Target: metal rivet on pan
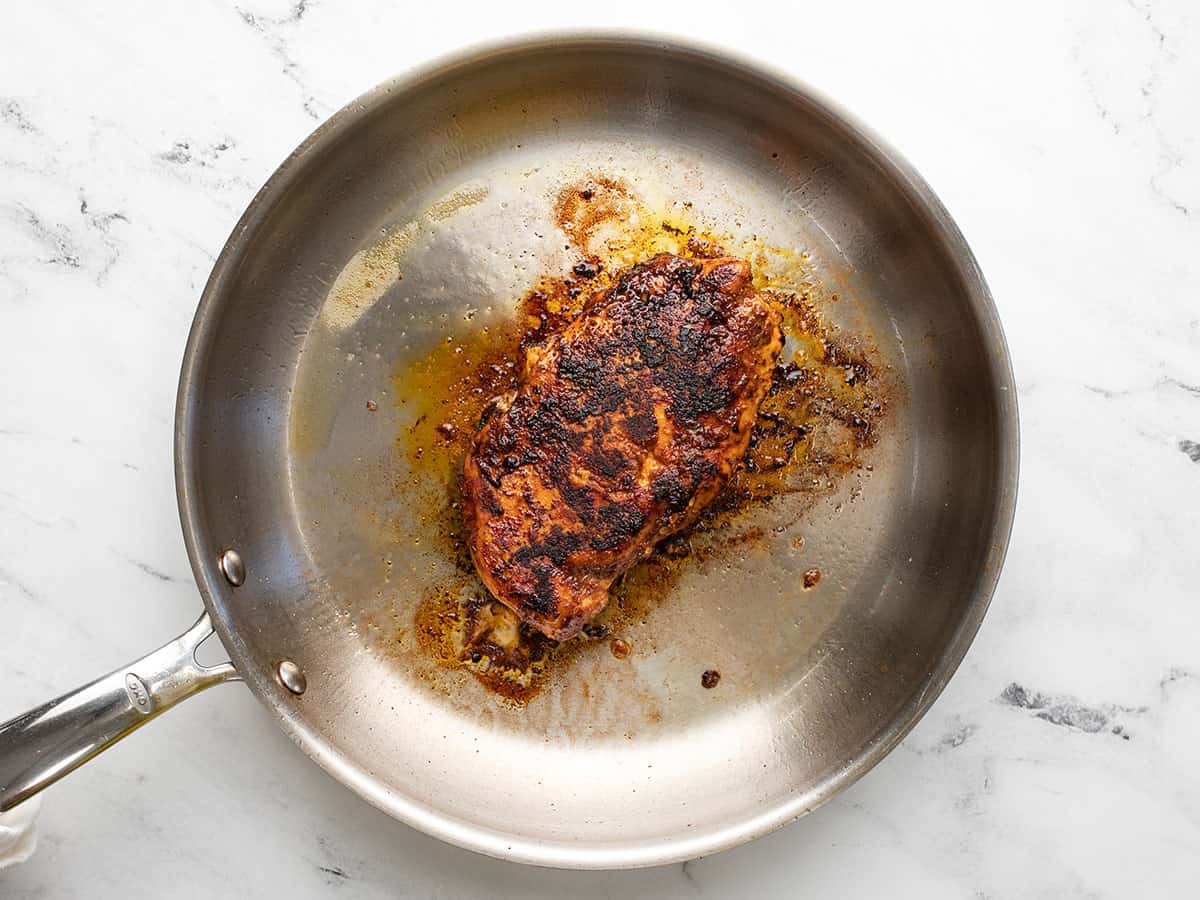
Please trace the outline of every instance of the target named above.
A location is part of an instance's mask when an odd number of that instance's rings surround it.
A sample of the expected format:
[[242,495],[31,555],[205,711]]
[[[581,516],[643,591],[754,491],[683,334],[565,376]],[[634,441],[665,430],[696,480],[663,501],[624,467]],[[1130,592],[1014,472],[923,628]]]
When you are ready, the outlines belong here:
[[229,583],[233,586],[239,586],[244,583],[246,574],[245,566],[243,560],[235,550],[229,549],[224,552],[219,561],[220,569]]
[[277,667],[277,677],[282,685],[295,695],[301,695],[305,692],[307,685],[306,677],[302,669],[295,663],[289,660],[282,660]]

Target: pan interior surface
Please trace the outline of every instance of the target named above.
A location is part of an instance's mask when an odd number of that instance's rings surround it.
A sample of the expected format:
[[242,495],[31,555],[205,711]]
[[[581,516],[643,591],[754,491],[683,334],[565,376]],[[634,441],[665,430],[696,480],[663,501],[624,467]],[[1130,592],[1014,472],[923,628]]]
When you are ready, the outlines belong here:
[[[181,386],[179,433],[181,505],[194,561],[222,637],[249,683],[314,759],[394,816],[471,849],[542,864],[598,867],[654,864],[686,858],[745,841],[812,808],[871,765],[908,730],[952,673],[982,617],[1001,563],[1015,486],[1015,415],[1006,352],[983,282],[952,224],[919,181],[860,130],[799,89],[704,52],[630,40],[579,39],[495,49],[374,91],[327,123],[272,179],[231,239],[205,292]],[[512,319],[518,298],[542,275],[564,273],[579,258],[553,220],[553,200],[564,187],[602,177],[621,181],[651,210],[682,203],[734,240],[760,240],[804,254],[839,326],[871,335],[898,388],[867,473],[846,479],[811,501],[774,503],[753,513],[762,540],[686,571],[665,597],[622,632],[634,652],[620,660],[602,644],[576,655],[522,707],[505,702],[465,671],[445,669],[419,649],[416,608],[453,571],[453,562],[425,531],[412,470],[397,441],[417,409],[398,376],[437,345]],[[226,547],[237,547],[248,567],[246,583],[231,591],[208,564]],[[284,658],[304,668],[308,691],[295,698],[274,681],[274,667]],[[824,576],[814,590],[803,590],[803,572],[816,567]],[[702,687],[701,672],[721,672],[716,688]]]

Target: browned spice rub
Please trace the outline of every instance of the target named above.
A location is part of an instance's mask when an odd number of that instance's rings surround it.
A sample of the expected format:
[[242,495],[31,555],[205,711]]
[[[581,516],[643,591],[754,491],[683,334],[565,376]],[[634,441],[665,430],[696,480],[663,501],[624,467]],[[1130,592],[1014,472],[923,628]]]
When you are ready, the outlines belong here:
[[782,346],[779,311],[752,289],[749,264],[734,258],[697,260],[662,254],[621,274],[612,287],[589,298],[577,319],[541,343],[528,347],[518,388],[495,399],[487,408],[464,464],[463,495],[470,554],[487,589],[528,623],[556,641],[568,639],[607,604],[611,582],[647,555],[658,541],[688,525],[730,479],[745,455],[759,406],[770,387],[775,362]]

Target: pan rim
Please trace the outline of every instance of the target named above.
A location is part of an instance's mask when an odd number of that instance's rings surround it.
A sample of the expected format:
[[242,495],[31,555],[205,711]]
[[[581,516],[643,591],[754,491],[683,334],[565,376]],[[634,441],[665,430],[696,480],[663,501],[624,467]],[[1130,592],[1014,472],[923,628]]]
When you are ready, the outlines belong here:
[[[443,55],[377,85],[341,108],[315,129],[275,170],[244,211],[219,255],[200,298],[185,348],[177,392],[174,438],[176,494],[184,540],[195,579],[215,627],[238,670],[257,698],[275,715],[283,731],[324,770],[391,817],[452,844],[496,858],[556,868],[591,869],[639,868],[684,861],[728,849],[769,833],[818,808],[866,774],[903,739],[930,708],[961,663],[989,607],[1006,555],[1015,514],[1019,464],[1019,419],[1011,357],[995,305],[979,265],[955,222],[928,184],[896,150],[836,102],[789,73],[714,44],[645,30],[574,29],[538,31],[477,43]],[[990,363],[997,417],[997,488],[991,527],[991,546],[959,626],[921,688],[847,765],[804,794],[786,796],[755,816],[721,824],[704,832],[630,844],[585,845],[540,840],[478,826],[432,809],[390,789],[344,757],[325,736],[309,728],[279,697],[261,665],[250,666],[252,655],[226,617],[222,592],[226,589],[217,564],[217,553],[199,513],[193,422],[196,388],[205,380],[205,361],[226,297],[226,289],[258,228],[303,169],[304,162],[385,101],[425,83],[490,60],[538,52],[565,45],[598,50],[608,46],[653,50],[715,64],[797,97],[853,134],[933,224],[966,287],[966,299],[992,351]]]

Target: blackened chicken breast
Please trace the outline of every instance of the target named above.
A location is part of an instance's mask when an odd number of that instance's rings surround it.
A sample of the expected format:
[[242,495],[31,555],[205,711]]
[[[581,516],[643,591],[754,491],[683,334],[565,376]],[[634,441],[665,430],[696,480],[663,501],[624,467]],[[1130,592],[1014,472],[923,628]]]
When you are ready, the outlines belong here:
[[734,258],[696,260],[663,254],[621,273],[612,287],[589,298],[576,320],[544,342],[528,349],[519,387],[490,404],[464,464],[463,490],[470,552],[487,590],[524,620],[554,640],[568,639],[607,604],[610,585],[665,537],[689,524],[723,487],[742,460],[782,342],[779,312],[753,289],[749,264]]

